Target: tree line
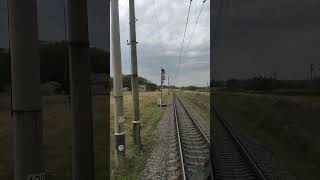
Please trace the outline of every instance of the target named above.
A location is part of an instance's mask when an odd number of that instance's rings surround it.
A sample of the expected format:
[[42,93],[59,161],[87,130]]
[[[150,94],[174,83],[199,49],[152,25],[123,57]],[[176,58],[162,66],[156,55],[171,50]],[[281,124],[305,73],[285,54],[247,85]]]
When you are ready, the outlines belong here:
[[[138,84],[141,85],[145,85],[147,90],[148,91],[152,91],[159,90],[160,88],[157,84],[153,83],[149,80],[145,79],[147,78],[142,77],[138,77]],[[131,75],[124,75],[122,76],[123,82],[123,87],[127,87],[129,89],[127,90],[132,90],[131,81]],[[111,76],[110,81],[110,87],[113,88],[113,79]]]
[[222,87],[226,88],[230,90],[250,90],[265,91],[269,91],[277,89],[319,89],[320,87],[320,78],[313,79],[313,81],[307,80],[279,80],[273,77],[258,76],[253,78],[245,79],[240,79],[232,78],[225,81],[216,81],[215,84],[216,87]]
[[[62,84],[62,88],[65,92],[69,92],[69,72],[68,49],[68,45],[66,41],[52,42],[40,41],[39,45],[40,61],[40,67],[41,83],[43,83],[51,81],[55,81]],[[102,73],[109,74],[110,72],[109,53],[101,49],[90,47],[89,50],[90,68],[92,73]],[[0,49],[0,90],[3,90],[4,86],[11,83],[11,69],[10,54],[4,49]],[[153,91],[160,89],[157,85],[146,79],[142,77],[138,77],[139,84],[146,85],[147,90]],[[123,75],[123,86],[131,89],[131,79],[130,75]],[[112,77],[110,83],[112,89]]]
[[209,88],[208,87],[204,87],[192,86],[183,86],[179,88],[183,90],[196,91],[201,91],[202,92],[209,91]]

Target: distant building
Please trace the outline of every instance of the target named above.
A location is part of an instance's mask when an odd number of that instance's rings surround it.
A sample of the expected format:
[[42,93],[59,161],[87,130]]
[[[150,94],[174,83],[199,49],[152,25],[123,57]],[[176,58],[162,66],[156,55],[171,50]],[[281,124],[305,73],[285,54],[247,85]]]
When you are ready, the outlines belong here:
[[91,74],[91,94],[94,95],[106,95],[107,93],[107,88],[108,78],[107,74],[103,73],[99,73],[95,74]]
[[127,87],[123,87],[123,92],[128,91],[130,89]]
[[139,92],[143,92],[147,91],[146,85],[139,85],[138,88]]
[[52,81],[51,81],[41,84],[40,89],[41,95],[48,96],[56,94],[58,94],[60,89],[61,89],[62,85],[58,82]]

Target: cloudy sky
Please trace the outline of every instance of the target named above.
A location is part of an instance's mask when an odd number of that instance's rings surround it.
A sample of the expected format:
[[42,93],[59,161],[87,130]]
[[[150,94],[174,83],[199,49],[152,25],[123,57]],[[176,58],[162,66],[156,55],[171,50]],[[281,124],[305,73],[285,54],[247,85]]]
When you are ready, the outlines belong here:
[[257,75],[265,75],[270,76],[276,71],[279,79],[304,79],[309,76],[311,63],[315,64],[316,68],[320,70],[320,57],[319,53],[320,45],[320,0],[243,0],[241,1],[231,0],[231,8],[228,9],[225,18],[223,31],[221,35],[220,33],[217,51],[217,56],[214,61],[216,74],[217,79],[227,79],[233,77],[247,78]]
[[[320,75],[320,60],[319,56],[320,42],[320,0],[244,0],[240,1],[230,0],[230,6],[225,15],[223,31],[219,36],[216,54],[214,60],[216,79],[227,79],[232,77],[245,78],[260,75],[271,76],[275,71],[280,79],[306,79],[309,74],[310,64],[314,64]],[[139,74],[159,84],[159,75],[161,65],[167,70],[170,76],[174,75],[182,41],[189,0],[154,0],[159,18],[159,26],[156,21],[153,4],[153,0],[136,0],[137,33]],[[177,85],[206,85],[209,80],[209,54],[210,40],[209,11],[210,1],[207,0],[189,47],[183,55]],[[39,39],[44,40],[64,40],[63,6],[65,0],[42,0],[38,2],[39,26]],[[107,17],[106,0],[89,0],[88,6],[90,45],[107,49],[109,21]],[[129,39],[128,0],[119,0],[120,10],[121,45],[123,69],[123,73],[130,74],[129,48],[126,44],[126,40]],[[8,47],[6,0],[0,0],[0,47]],[[186,42],[188,42],[195,21],[196,15],[199,11],[202,0],[193,0],[190,15],[190,20],[186,36]]]
[[[177,66],[180,52],[189,4],[189,0],[154,0],[155,4],[154,9],[153,0],[136,0],[136,17],[138,20],[136,24],[138,47],[138,65],[139,75],[145,77],[158,84],[160,83],[160,66],[165,68],[170,77],[176,77],[174,81],[176,85],[192,85],[205,86],[209,82],[210,76],[210,71],[209,67],[210,63],[210,1],[205,2],[203,9],[189,46],[183,54],[183,58],[181,59],[179,69]],[[126,45],[126,42],[129,38],[129,12],[128,1],[120,0],[119,4],[121,43],[123,73],[130,74],[130,46]],[[202,0],[193,0],[191,6],[189,22],[188,28],[186,33],[185,48],[191,37],[192,31],[195,24],[196,18],[200,11]],[[155,8],[158,16],[159,24],[157,22],[155,12]],[[179,71],[180,73],[174,74]]]
[[[65,29],[64,24],[64,0],[37,0],[38,6],[37,8],[38,12],[38,23],[39,39],[52,41],[59,40],[64,40]],[[107,48],[108,43],[107,34],[109,33],[109,29],[107,16],[106,1],[104,0],[88,0],[88,11],[89,31],[90,45],[100,48]],[[8,47],[8,33],[7,18],[8,20],[7,11],[7,0],[0,0],[0,47]]]
[[[137,35],[138,47],[138,51],[139,75],[145,77],[158,84],[159,84],[160,67],[162,66],[166,69],[170,76],[173,76],[176,66],[182,42],[183,34],[188,8],[188,0],[154,0],[159,20],[159,26],[157,23],[154,12],[153,0],[136,0]],[[184,53],[181,61],[180,72],[181,76],[177,76],[177,85],[206,85],[209,80],[209,50],[210,44],[209,40],[210,34],[209,15],[210,7],[210,1],[205,3],[203,11],[196,28],[187,53]],[[38,4],[39,39],[44,40],[64,40],[64,18],[63,14],[64,8],[64,0],[40,0]],[[89,31],[90,45],[101,48],[107,48],[108,44],[107,41],[108,26],[106,5],[104,0],[89,0],[88,5]],[[123,73],[130,74],[129,46],[125,45],[129,37],[129,19],[128,0],[119,0],[121,44]],[[0,47],[8,47],[7,18],[6,0],[0,0]],[[199,12],[202,0],[193,0],[190,15],[190,22],[187,31],[185,45],[188,42],[196,17]],[[113,71],[111,69],[111,77]]]

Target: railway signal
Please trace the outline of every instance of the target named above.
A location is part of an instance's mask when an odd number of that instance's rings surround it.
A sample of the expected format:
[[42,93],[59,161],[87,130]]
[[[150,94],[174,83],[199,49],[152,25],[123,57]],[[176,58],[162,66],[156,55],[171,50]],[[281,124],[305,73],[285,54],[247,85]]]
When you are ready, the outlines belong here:
[[161,95],[160,99],[158,103],[158,104],[161,108],[164,104],[163,101],[163,84],[165,80],[165,71],[161,66]]
[[169,94],[170,89],[169,86],[170,88],[169,81],[169,75],[168,77],[168,96]]
[[116,152],[115,153],[116,167],[123,162],[125,157],[125,138],[124,123],[123,100],[123,91],[122,76],[121,57],[120,40],[119,17],[118,0],[111,0],[111,29],[112,37],[111,41],[112,49],[112,60],[114,76],[113,81],[113,87],[114,107],[115,129]]
[[135,144],[139,146],[141,145],[140,138],[140,125],[139,106],[139,102],[138,81],[138,74],[137,61],[136,32],[135,25],[136,21],[135,14],[135,7],[134,0],[129,0],[129,5],[130,23],[129,21],[130,27],[130,36],[131,54],[131,67],[132,75],[131,73],[132,94],[132,114],[133,134],[133,139]]
[[23,1],[17,0],[8,0],[9,16],[9,27],[11,62],[12,86],[12,110],[14,153],[14,180],[24,180],[29,179],[34,176],[41,177],[45,176],[44,171],[44,167],[42,145],[42,112],[40,90],[40,64],[38,44],[37,4],[37,0],[27,0]]
[[72,135],[72,178],[75,180],[83,180],[94,179],[94,161],[93,138],[92,115],[92,107],[90,87],[90,65],[88,49],[89,47],[87,5],[87,0],[66,0],[67,29],[69,45],[70,82],[71,106],[71,110],[73,126]]

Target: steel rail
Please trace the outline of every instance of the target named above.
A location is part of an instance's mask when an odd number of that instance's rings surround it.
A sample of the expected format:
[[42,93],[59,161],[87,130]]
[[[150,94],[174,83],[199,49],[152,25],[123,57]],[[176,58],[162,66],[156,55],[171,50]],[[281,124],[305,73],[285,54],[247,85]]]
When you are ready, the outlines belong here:
[[230,136],[231,136],[234,142],[235,142],[241,153],[247,160],[250,165],[255,173],[257,178],[260,180],[267,180],[267,179],[255,161],[251,156],[244,145],[243,145],[235,134],[230,127],[230,126],[226,120],[222,118],[222,117],[215,107],[211,106],[210,105],[210,109],[212,109],[216,115],[218,119],[225,128]]
[[179,151],[181,164],[182,174],[183,180],[186,180],[186,174],[184,164],[183,152],[182,147],[180,135],[179,125],[178,121],[177,112],[175,101],[175,99],[173,96],[173,104],[174,116],[176,127],[178,141]]
[[182,101],[178,95],[176,95],[177,98],[182,105],[183,109],[185,109],[185,110],[190,118],[191,118],[192,122],[196,125],[197,129],[199,130],[201,134],[206,140],[208,144],[210,144],[210,140],[202,129],[198,123],[196,119],[189,110],[190,109],[187,109],[185,105]]
[[[173,93],[173,99],[177,98],[180,103],[182,108],[186,111],[187,116],[190,118],[191,122],[195,128],[201,136],[209,146],[210,147],[211,147],[210,142],[210,138],[208,137],[203,129],[199,124],[196,118],[195,117],[187,107],[179,96],[174,91]],[[209,178],[210,180],[214,180],[213,171],[213,169],[211,169],[211,170]],[[213,166],[213,164],[210,157],[210,161],[212,168]]]

